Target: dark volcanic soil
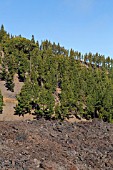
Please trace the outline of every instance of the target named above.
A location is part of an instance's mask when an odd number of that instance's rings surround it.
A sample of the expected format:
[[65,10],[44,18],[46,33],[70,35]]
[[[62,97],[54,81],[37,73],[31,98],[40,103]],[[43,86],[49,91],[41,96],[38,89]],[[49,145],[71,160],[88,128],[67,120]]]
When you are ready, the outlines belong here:
[[60,170],[113,170],[113,124],[106,123],[95,120],[92,122],[77,123],[73,123],[53,121],[47,121],[42,119],[37,121],[22,121],[4,122],[0,122],[0,170]]

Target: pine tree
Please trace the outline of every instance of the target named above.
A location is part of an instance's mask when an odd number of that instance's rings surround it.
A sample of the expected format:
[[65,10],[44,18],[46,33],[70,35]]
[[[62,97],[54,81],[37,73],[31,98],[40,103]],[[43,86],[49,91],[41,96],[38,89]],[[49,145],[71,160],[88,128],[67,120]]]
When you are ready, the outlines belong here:
[[32,106],[31,104],[33,99],[32,96],[33,96],[32,85],[29,79],[27,79],[24,86],[23,86],[20,94],[18,96],[17,94],[18,105],[16,105],[15,110],[15,114],[19,115],[20,117],[20,115],[24,116],[24,114],[29,113],[31,112]]
[[1,93],[1,90],[0,93],[0,115],[2,113],[3,109],[3,97]]

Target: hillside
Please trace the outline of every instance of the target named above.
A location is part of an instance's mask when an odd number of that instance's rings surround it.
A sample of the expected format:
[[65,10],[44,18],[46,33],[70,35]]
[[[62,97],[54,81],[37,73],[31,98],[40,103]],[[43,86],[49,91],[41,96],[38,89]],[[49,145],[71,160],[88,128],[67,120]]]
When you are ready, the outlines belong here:
[[[21,89],[24,84],[23,82],[19,82],[18,77],[18,76],[16,73],[14,77],[14,82],[15,86],[14,88],[14,92],[9,91],[5,86],[5,81],[0,81],[0,89],[2,93],[3,97],[3,104],[4,102],[2,114],[0,114],[0,121],[10,121],[23,120],[21,121],[28,120],[32,120],[36,119],[36,115],[30,114],[29,113],[24,115],[25,116],[20,115],[22,116],[15,115],[15,108],[18,103],[18,99],[17,101],[16,96],[20,93]],[[68,119],[66,120],[69,122],[82,122],[87,120],[85,119],[81,119],[83,118],[78,119],[78,118],[73,116],[72,118],[72,116]],[[57,104],[59,99],[58,98],[56,94],[55,96],[56,104]],[[60,91],[61,90],[57,89],[57,93],[60,93]]]
[[0,30],[0,170],[65,170],[113,170],[113,87],[113,59],[99,54],[93,54],[90,52],[83,55],[81,52],[66,49],[59,44],[53,43],[47,40],[40,42],[36,41],[33,34],[31,40],[25,38],[20,35],[16,36],[11,35],[5,31],[3,24]]
[[24,83],[20,82],[19,83],[18,76],[16,73],[14,77],[14,82],[15,86],[14,88],[14,92],[12,92],[8,90],[7,89],[5,86],[5,81],[0,81],[0,89],[2,93],[3,97],[4,106],[3,107],[3,111],[1,115],[0,113],[0,121],[11,121],[20,120],[24,120],[28,119],[33,120],[33,115],[30,115],[28,114],[23,117],[24,116],[19,117],[18,115],[14,115],[15,113],[15,109],[13,108],[17,106],[16,105],[18,102],[16,98],[16,95],[19,94],[23,85],[23,84]]
[[[2,95],[2,89],[0,91],[0,113],[4,115],[5,109],[11,105],[15,106],[16,103],[15,111],[11,106],[13,110],[9,111],[16,115],[23,116],[33,113],[36,118],[54,119],[58,119],[63,120],[70,117],[70,115],[77,117],[81,117],[90,120],[96,118],[98,118],[108,122],[113,122],[113,59],[97,53],[93,54],[90,52],[83,55],[81,52],[75,51],[72,49],[68,50],[58,44],[54,42],[52,43],[47,40],[43,41],[39,44],[35,39],[33,34],[31,40],[25,38],[20,35],[18,36],[13,36],[7,33],[2,24],[0,31],[0,79],[4,84],[8,91],[8,95],[12,95],[12,99],[5,99],[4,91]],[[15,74],[18,79],[18,83],[15,85]],[[20,87],[19,91],[14,88],[19,88],[18,84]],[[7,106],[3,106],[3,100],[6,105]],[[1,88],[4,88],[2,83]],[[20,84],[23,84],[22,88]]]

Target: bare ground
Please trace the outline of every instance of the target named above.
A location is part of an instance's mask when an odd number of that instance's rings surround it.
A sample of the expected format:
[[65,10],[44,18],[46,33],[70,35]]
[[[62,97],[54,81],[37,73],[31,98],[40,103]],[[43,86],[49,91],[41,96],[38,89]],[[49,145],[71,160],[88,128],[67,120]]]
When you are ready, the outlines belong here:
[[113,124],[109,124],[95,120],[92,122],[70,123],[66,121],[62,122],[56,121],[49,121],[42,119],[38,120],[30,121],[16,121],[0,122],[0,169],[3,170],[113,170]]

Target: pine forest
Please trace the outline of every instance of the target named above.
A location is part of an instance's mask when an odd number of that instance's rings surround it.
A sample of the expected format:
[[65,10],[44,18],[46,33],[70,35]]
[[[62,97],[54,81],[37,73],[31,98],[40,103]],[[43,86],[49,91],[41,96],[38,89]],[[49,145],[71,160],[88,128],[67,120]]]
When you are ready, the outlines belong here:
[[[5,31],[3,24],[0,29],[0,81],[5,80],[5,85],[9,91],[13,91],[15,86],[14,81],[14,75],[18,74],[19,81],[24,83],[20,93],[17,96],[18,103],[15,108],[15,114],[20,116],[32,112],[36,115],[37,119],[43,117],[46,119],[58,119],[63,120],[71,115],[79,116],[88,120],[95,118],[98,118],[108,122],[113,122],[113,59],[108,56],[105,56],[97,53],[93,54],[90,52],[83,55],[80,51],[75,51],[72,49],[68,50],[58,44],[50,42],[49,40],[42,41],[41,43],[35,40],[34,36],[32,34],[31,40],[25,38],[20,35],[16,36],[11,35]],[[0,91],[0,112],[2,115],[3,105],[3,97]]]

